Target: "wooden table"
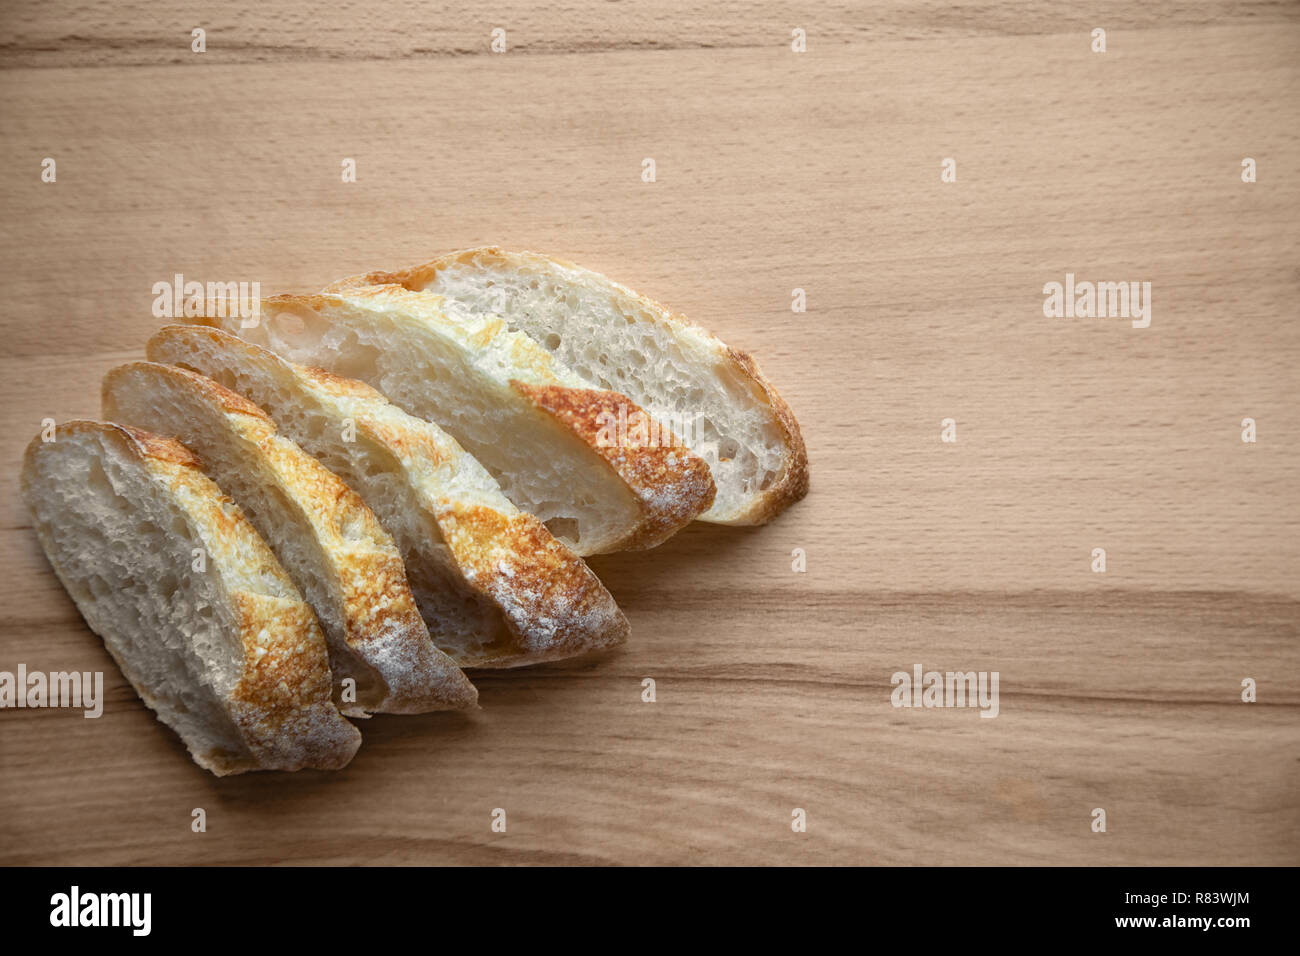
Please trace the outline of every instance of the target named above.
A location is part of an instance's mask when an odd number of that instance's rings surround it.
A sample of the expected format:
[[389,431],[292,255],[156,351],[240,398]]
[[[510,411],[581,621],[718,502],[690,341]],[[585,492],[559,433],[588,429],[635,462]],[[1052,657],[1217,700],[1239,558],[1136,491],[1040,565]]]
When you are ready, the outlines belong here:
[[[1123,5],[838,3],[794,13],[786,4],[569,3],[553,6],[233,4],[204,23],[176,1],[80,4],[60,0],[0,14],[3,318],[0,449],[9,515],[0,536],[0,669],[104,670],[108,701],[101,720],[67,710],[0,711],[0,863],[444,863],[1235,864],[1300,862],[1300,419],[1295,410],[1300,361],[1300,8],[1263,2]],[[481,243],[544,250],[594,267],[681,310],[758,358],[800,418],[813,467],[811,496],[764,529],[694,526],[658,550],[592,561],[634,624],[627,650],[601,658],[482,677],[480,712],[368,720],[361,752],[345,772],[211,778],[136,698],[47,568],[16,494],[17,463],[43,418],[95,417],[101,373],[143,353],[156,281],[259,280],[265,293],[310,290],[340,276]],[[1000,710],[893,708],[891,674],[927,669],[1000,672]],[[1045,317],[1043,286],[1076,279],[1151,282],[1151,320]],[[506,53],[490,52],[493,28],[506,29]],[[190,831],[195,807],[206,809],[207,833]],[[191,52],[194,27],[206,29],[206,53]],[[1241,701],[1243,678],[1257,681],[1257,702]],[[491,831],[493,809],[507,810],[507,832]],[[792,29],[806,30],[807,52],[791,51]],[[792,572],[792,549],[806,550],[807,572]],[[1107,52],[1092,52],[1094,27],[1106,29]],[[56,182],[41,181],[43,158],[56,159]],[[657,702],[641,701],[645,677],[657,681]],[[806,291],[807,312],[791,312],[793,289]]]

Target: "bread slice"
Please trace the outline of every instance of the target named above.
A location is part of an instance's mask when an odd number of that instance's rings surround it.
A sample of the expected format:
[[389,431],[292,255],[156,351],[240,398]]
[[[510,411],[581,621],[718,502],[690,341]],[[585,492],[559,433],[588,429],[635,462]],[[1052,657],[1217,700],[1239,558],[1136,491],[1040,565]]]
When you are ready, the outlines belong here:
[[510,331],[523,332],[593,387],[621,392],[673,432],[708,463],[718,494],[700,520],[733,525],[763,524],[808,492],[806,448],[793,414],[749,354],[730,347],[677,313],[591,270],[536,253],[480,248],[452,253],[422,265],[392,273],[380,272],[337,282],[326,291],[345,292],[380,284],[396,284],[408,290],[441,295],[476,316],[499,315]]
[[[358,716],[370,712],[409,713],[472,706],[477,693],[456,665],[433,645],[407,584],[404,568],[394,544],[364,503],[338,477],[277,432],[271,419],[253,404],[199,374],[170,366],[139,362],[112,369],[104,378],[102,402],[105,417],[178,438],[198,455],[205,472],[240,505],[316,612],[327,639],[341,710]],[[349,677],[355,682],[355,699],[341,683]]]
[[579,558],[558,542],[537,518],[514,507],[486,470],[437,425],[408,415],[366,384],[290,363],[271,352],[216,329],[168,325],[152,337],[147,346],[148,359],[198,371],[266,410],[281,432],[319,460],[360,494],[400,548],[413,592],[437,645],[463,667],[506,667],[565,657],[625,641],[629,626],[607,590]]
[[490,317],[448,317],[438,298],[392,286],[361,289],[347,295],[276,296],[261,302],[259,324],[243,329],[241,320],[197,317],[186,321],[219,328],[277,352],[291,361],[367,382],[409,413],[439,424],[488,469],[512,503],[542,520],[561,541],[580,554],[652,547],[664,540],[710,506],[715,491],[705,463],[682,447],[643,447],[622,439],[607,423],[632,406],[626,396],[588,387],[524,334],[509,332],[501,321]]
[[200,472],[197,459],[181,444],[138,430],[103,422],[75,421],[58,426],[50,442],[37,438],[26,448],[20,486],[40,543],[60,581],[144,702],[181,737],[197,764],[219,776],[254,770],[334,769],[348,764],[360,744],[360,736],[331,703],[331,683],[325,642],[312,613],[266,545],[233,502]]

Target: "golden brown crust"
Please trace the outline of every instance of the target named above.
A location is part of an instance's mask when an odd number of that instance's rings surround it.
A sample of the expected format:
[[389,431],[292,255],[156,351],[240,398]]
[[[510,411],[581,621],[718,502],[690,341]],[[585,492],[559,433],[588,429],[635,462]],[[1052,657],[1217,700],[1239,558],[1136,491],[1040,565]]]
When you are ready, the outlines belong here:
[[326,286],[322,291],[326,293],[338,293],[359,291],[369,286],[400,285],[409,290],[414,291],[411,285],[407,285],[409,269],[402,272],[387,272],[380,269],[364,274],[346,277],[335,281]]
[[[81,434],[115,435],[117,439],[124,442],[130,454],[140,461],[165,462],[197,470],[200,465],[199,459],[179,441],[137,428],[117,423],[86,420],[71,420],[56,426],[56,436],[71,436]],[[38,439],[28,446],[27,455],[34,454],[40,443]]]
[[805,497],[809,489],[809,474],[806,448],[800,428],[790,408],[777,390],[763,374],[750,353],[726,346],[727,355],[748,374],[766,394],[777,421],[786,435],[790,459],[785,473],[778,482],[761,495],[737,523],[756,525],[765,524],[794,503]]
[[243,675],[230,696],[230,712],[252,750],[272,755],[275,769],[297,769],[306,766],[322,769],[336,769],[348,764],[360,742],[360,734],[340,716],[332,701],[332,679],[325,640],[309,607],[305,603],[276,601],[246,591],[232,594],[242,626]]
[[493,508],[449,502],[438,510],[437,519],[445,541],[465,574],[497,603],[526,656],[507,651],[495,659],[475,660],[474,666],[487,667],[529,664],[623,643],[629,634],[628,622],[596,575],[566,547],[559,543],[536,517],[523,511],[508,515]]
[[[454,251],[419,264],[393,271],[385,270],[376,270],[366,273],[342,278],[327,285],[322,291],[328,293],[354,293],[370,286],[396,285],[410,291],[418,291],[449,265],[488,256],[503,260],[509,253],[497,246],[484,246]],[[574,267],[571,263],[551,257],[546,257],[563,266]]]
[[269,297],[263,300],[263,304],[286,307],[298,305],[302,305],[312,309],[320,309],[329,304],[331,300],[330,296],[323,291],[319,293],[306,293],[302,294],[284,293]]
[[281,603],[268,607],[266,601],[248,592],[236,592],[233,597],[239,617],[244,655],[244,673],[230,697],[252,707],[259,708],[269,715],[283,716],[308,704],[328,701],[331,692],[330,671],[325,663],[326,646],[310,608],[302,603]]
[[655,547],[711,506],[716,490],[706,463],[691,452],[665,429],[660,429],[661,440],[656,444],[642,444],[624,429],[610,430],[602,421],[625,419],[644,412],[624,395],[612,391],[551,386],[534,386],[512,379],[511,387],[561,422],[602,457],[639,499],[643,519],[631,535],[616,545],[617,549],[635,550]]
[[372,436],[399,457],[408,459],[423,458],[431,468],[450,460],[450,457],[444,449],[428,435],[405,428],[391,426],[386,422],[374,416],[367,416],[365,420],[365,426]]
[[[328,553],[335,557],[348,645],[369,663],[379,664],[375,656],[384,652],[377,646],[389,635],[404,634],[409,641],[428,642],[429,637],[408,584],[404,565],[380,523],[361,498],[329,469],[278,434],[266,436],[258,445],[277,473],[287,477],[286,485],[292,488],[297,500],[311,513],[312,523]],[[394,677],[392,667],[381,667],[386,679]],[[413,702],[400,702],[405,711]]]
[[296,366],[298,371],[326,391],[333,395],[370,400],[378,400],[387,402],[386,396],[362,381],[337,375],[324,369],[307,366]]
[[180,442],[128,426],[113,424],[113,427],[127,434],[138,448],[141,457],[174,464],[196,469],[200,468],[200,460]]

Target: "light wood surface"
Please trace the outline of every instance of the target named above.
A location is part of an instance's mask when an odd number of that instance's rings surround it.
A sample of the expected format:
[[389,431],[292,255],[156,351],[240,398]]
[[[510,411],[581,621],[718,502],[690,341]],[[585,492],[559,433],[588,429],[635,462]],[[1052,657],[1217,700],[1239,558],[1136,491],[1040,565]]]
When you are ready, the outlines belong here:
[[[213,15],[186,3],[26,4],[0,13],[2,291],[0,483],[10,508],[0,539],[0,670],[104,670],[109,701],[99,721],[65,709],[0,711],[0,863],[1134,863],[1300,863],[1300,425],[1294,408],[1300,377],[1300,9],[1294,4],[906,4],[659,3],[341,6],[234,4]],[[95,417],[101,373],[143,353],[157,280],[260,280],[264,293],[312,290],[337,277],[479,243],[539,249],[592,266],[678,309],[756,356],[801,420],[812,464],[811,496],[764,529],[694,526],[658,550],[592,561],[634,624],[630,646],[606,657],[482,677],[480,712],[368,720],[361,752],[345,772],[211,778],[136,698],[49,571],[15,492],[19,458],[44,418]],[[924,668],[1000,672],[1000,714],[892,708],[890,675]],[[1152,322],[1044,318],[1042,286],[1069,272],[1090,280],[1152,282]],[[190,53],[190,30],[207,28],[207,53]],[[1107,53],[1090,52],[1091,28],[1107,28]],[[508,53],[488,51],[495,26],[507,29]],[[941,419],[957,420],[957,444],[940,442]],[[808,30],[808,52],[790,51],[792,28]],[[1258,681],[1258,703],[1240,701],[1244,677]],[[1258,442],[1241,442],[1242,418],[1258,421]],[[1241,182],[1242,158],[1257,160],[1258,182]],[[340,163],[354,157],[359,181],[341,183]],[[791,572],[791,549],[806,549],[807,573]],[[207,810],[207,833],[190,832],[194,807]],[[40,182],[45,156],[57,160],[57,183]],[[957,160],[957,182],[939,181],[944,157]],[[1107,810],[1107,833],[1091,832],[1093,808]],[[807,291],[807,313],[790,311],[793,288]],[[1092,572],[1092,548],[1107,550],[1107,573]],[[791,832],[794,807],[807,810],[807,833]],[[657,681],[657,702],[641,702],[643,678]],[[507,810],[507,833],[489,829],[496,807]],[[656,159],[657,182],[641,182],[644,157]]]

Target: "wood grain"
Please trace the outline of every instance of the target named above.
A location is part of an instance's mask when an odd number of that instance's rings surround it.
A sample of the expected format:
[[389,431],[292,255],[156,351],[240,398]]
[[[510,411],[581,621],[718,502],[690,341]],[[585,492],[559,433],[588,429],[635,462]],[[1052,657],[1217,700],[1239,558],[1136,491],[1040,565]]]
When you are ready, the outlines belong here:
[[[1300,8],[1295,4],[1012,5],[874,3],[809,6],[567,3],[557,6],[387,5],[230,4],[208,24],[208,53],[190,53],[190,30],[211,15],[187,3],[51,3],[4,9],[0,41],[3,350],[0,354],[0,480],[10,508],[0,539],[0,668],[104,670],[110,700],[101,720],[57,710],[0,711],[0,863],[1300,863],[1300,427],[1293,408],[1300,380],[1300,141]],[[259,280],[265,292],[312,290],[337,277],[486,242],[547,251],[594,267],[681,310],[757,358],[800,417],[812,462],[811,496],[765,529],[694,526],[656,551],[592,561],[633,622],[631,645],[601,658],[479,678],[483,709],[472,714],[368,720],[359,757],[342,773],[210,778],[138,701],[47,568],[16,495],[17,462],[43,419],[96,416],[101,373],[144,352],[155,281]],[[890,674],[925,668],[1000,671],[1000,714],[892,708]],[[1069,273],[1096,280],[1152,282],[1152,322],[1044,318],[1042,286]],[[509,53],[487,51],[492,27],[508,29]],[[1108,53],[1089,51],[1092,27],[1108,29]],[[808,30],[808,53],[790,52],[792,27]],[[1240,702],[1242,677],[1258,680],[1258,703]],[[941,418],[957,420],[957,444],[939,441]],[[208,810],[208,833],[190,832],[192,808]],[[1258,183],[1241,182],[1241,158],[1257,159]],[[808,810],[808,833],[790,831],[793,807]],[[342,158],[357,159],[358,182],[340,182]],[[957,159],[958,182],[940,182],[942,158]],[[508,833],[490,832],[494,807],[508,810]],[[1107,809],[1108,832],[1090,832],[1092,808]],[[44,156],[57,159],[57,183],[40,182]],[[1258,421],[1258,443],[1240,441],[1245,416]],[[657,703],[641,703],[642,678],[657,680]],[[807,290],[808,312],[790,312],[793,288]],[[642,158],[656,158],[657,182],[640,181]],[[1095,547],[1107,549],[1107,573],[1089,570]],[[791,573],[794,547],[807,550],[807,573]]]

